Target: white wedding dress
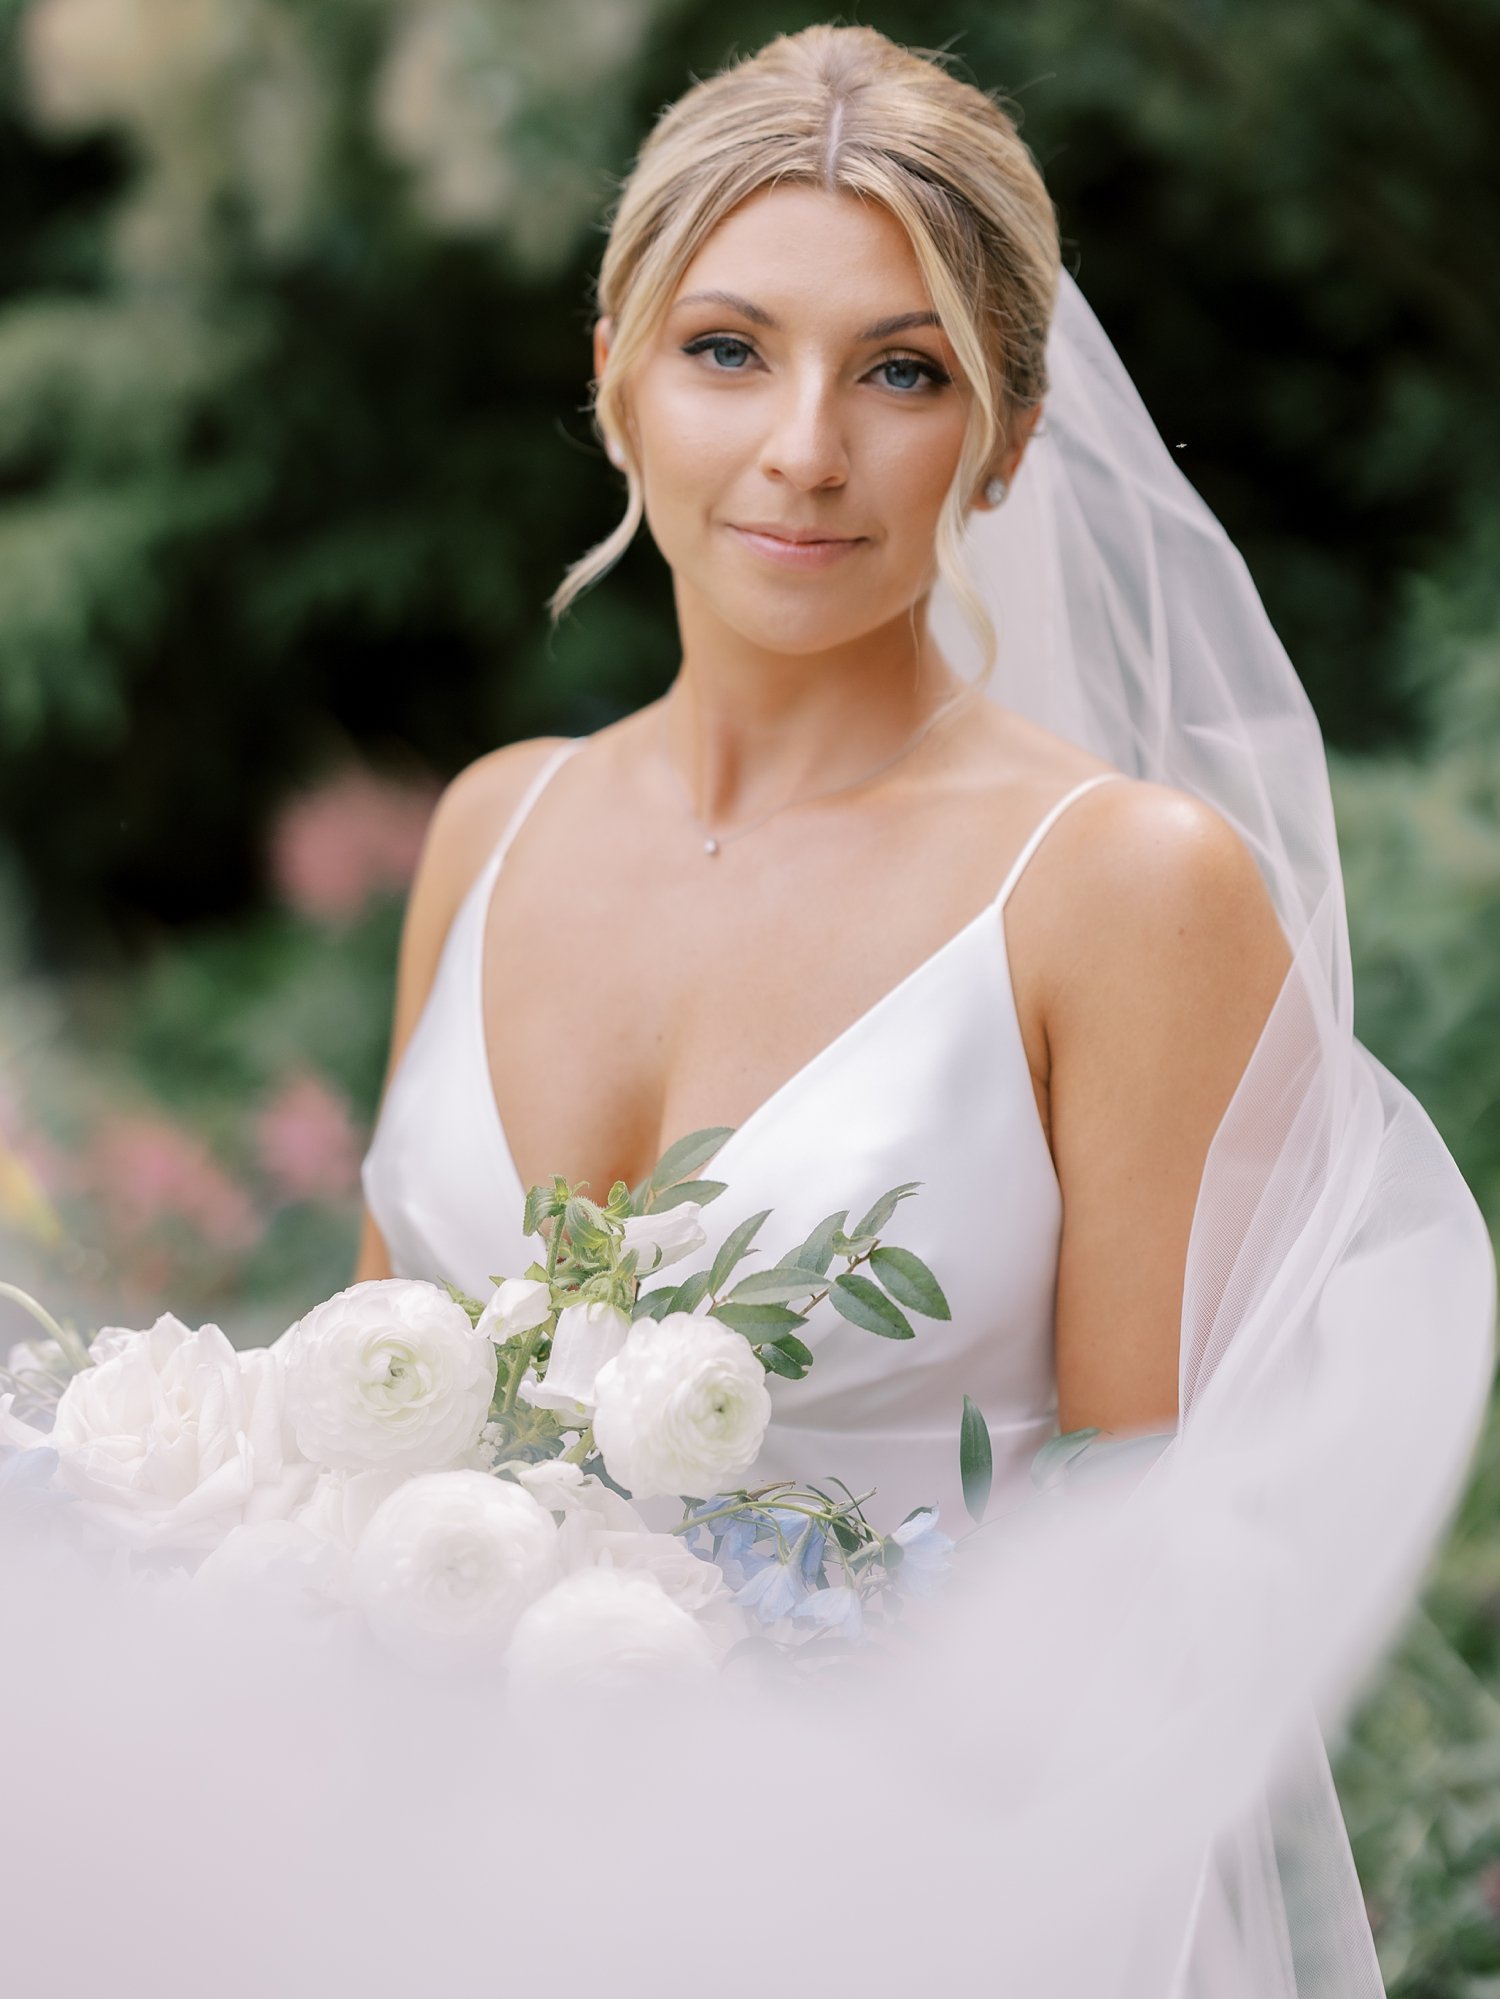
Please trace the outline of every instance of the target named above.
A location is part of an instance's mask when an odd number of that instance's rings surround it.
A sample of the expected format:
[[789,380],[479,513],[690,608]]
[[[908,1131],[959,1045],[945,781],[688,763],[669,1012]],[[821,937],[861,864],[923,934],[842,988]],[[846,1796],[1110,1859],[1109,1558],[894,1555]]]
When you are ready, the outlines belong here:
[[[896,1342],[853,1327],[824,1304],[805,1333],[816,1362],[802,1382],[769,1378],[775,1416],[747,1483],[837,1475],[857,1492],[877,1489],[869,1517],[887,1531],[915,1506],[937,1502],[950,1532],[964,1531],[957,1442],[964,1394],[970,1394],[988,1419],[995,1463],[994,1509],[1028,1487],[1029,1461],[1056,1428],[1053,1317],[1062,1202],[1021,1038],[1006,951],[1004,903],[1038,845],[1067,806],[1118,773],[1102,773],[1075,786],[1044,815],[980,912],[784,1082],[722,1145],[706,1171],[728,1187],[705,1212],[709,1245],[671,1270],[677,1281],[710,1262],[721,1239],[746,1215],[771,1207],[745,1271],[775,1260],[837,1207],[856,1217],[893,1184],[919,1180],[921,1188],[898,1206],[887,1237],[919,1254],[940,1280],[953,1311],[950,1322],[915,1317],[916,1339]],[[520,1233],[524,1198],[492,1090],[481,1008],[482,940],[491,899],[508,849],[554,773],[587,739],[576,738],[546,758],[454,918],[424,1011],[392,1079],[363,1170],[365,1195],[398,1275],[450,1281],[482,1297],[495,1276],[519,1275],[543,1248]]]

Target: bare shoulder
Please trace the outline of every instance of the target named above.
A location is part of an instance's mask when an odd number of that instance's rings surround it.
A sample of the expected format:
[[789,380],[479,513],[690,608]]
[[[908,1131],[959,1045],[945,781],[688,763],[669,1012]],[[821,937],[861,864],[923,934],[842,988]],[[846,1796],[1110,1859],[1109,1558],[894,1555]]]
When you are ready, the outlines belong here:
[[[1059,917],[1070,938],[1067,973],[1110,971],[1108,983],[1117,1012],[1128,1012],[1131,998],[1153,1005],[1169,987],[1183,1006],[1210,1008],[1235,995],[1235,1010],[1268,1010],[1291,959],[1287,940],[1260,868],[1239,831],[1214,806],[1182,789],[1152,781],[1130,778],[1097,786],[1063,815],[1054,879],[1067,882]],[[1067,976],[1058,989],[1098,990],[1098,981]]]
[[482,755],[451,779],[438,800],[428,831],[422,859],[412,893],[411,914],[430,915],[443,931],[501,836],[526,787],[545,761],[567,738],[541,737],[517,741]]
[[408,900],[401,945],[391,1059],[396,1061],[426,998],[445,939],[462,901],[502,834],[531,779],[565,738],[549,737],[522,740],[483,755],[448,782],[434,810]]

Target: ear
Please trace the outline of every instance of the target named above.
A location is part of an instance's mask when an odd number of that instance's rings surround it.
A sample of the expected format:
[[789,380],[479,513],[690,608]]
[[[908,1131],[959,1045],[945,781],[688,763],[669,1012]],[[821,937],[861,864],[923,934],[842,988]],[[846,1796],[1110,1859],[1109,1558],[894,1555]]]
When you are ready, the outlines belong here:
[[596,380],[603,375],[612,342],[613,330],[613,320],[608,315],[600,317],[596,322],[593,333],[593,356],[594,376]]
[[984,488],[992,478],[999,476],[1008,487],[1012,485],[1032,435],[1043,413],[1043,405],[1037,405],[1023,415],[1015,425],[1011,441],[1004,450],[990,465],[973,504],[981,510],[990,511],[992,503],[984,497]]

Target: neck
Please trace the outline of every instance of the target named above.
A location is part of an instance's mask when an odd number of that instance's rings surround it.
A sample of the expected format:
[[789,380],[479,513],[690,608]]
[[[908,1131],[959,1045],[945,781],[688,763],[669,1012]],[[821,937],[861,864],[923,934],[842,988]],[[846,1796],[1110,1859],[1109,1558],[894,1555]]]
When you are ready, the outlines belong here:
[[679,592],[678,614],[683,643],[682,664],[669,695],[667,746],[701,819],[717,826],[736,823],[794,796],[838,785],[895,753],[962,684],[928,635],[925,598],[912,614],[831,650],[788,653],[753,644],[709,614],[685,605]]

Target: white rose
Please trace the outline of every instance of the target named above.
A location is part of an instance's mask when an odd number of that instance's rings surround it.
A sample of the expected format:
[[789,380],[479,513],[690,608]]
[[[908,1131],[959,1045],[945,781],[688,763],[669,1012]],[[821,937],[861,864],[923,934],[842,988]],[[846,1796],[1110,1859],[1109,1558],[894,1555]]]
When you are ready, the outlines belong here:
[[623,1312],[603,1300],[569,1305],[559,1315],[543,1380],[522,1382],[518,1393],[531,1404],[586,1422],[594,1410],[596,1378],[600,1369],[623,1348],[631,1323]]
[[671,1312],[658,1321],[636,1320],[619,1355],[604,1367],[597,1378],[594,1435],[609,1472],[637,1500],[668,1493],[704,1496],[717,1492],[756,1459],[772,1412],[763,1368],[744,1337],[711,1318]]
[[672,1207],[645,1215],[627,1217],[624,1221],[624,1250],[636,1250],[639,1257],[638,1272],[645,1275],[682,1259],[704,1246],[708,1238],[701,1222],[701,1203],[684,1201]]
[[474,1447],[488,1415],[497,1373],[497,1354],[491,1339],[478,1336],[465,1310],[438,1286],[418,1280],[383,1279],[352,1285],[312,1310],[284,1336],[288,1413],[300,1447],[309,1458],[338,1469],[419,1472],[449,1467]]
[[533,1604],[518,1621],[507,1657],[510,1686],[525,1699],[546,1699],[573,1688],[629,1686],[644,1677],[698,1675],[712,1671],[718,1662],[719,1650],[708,1632],[647,1573],[596,1567],[573,1572]]
[[59,1453],[57,1484],[76,1495],[88,1515],[137,1548],[209,1549],[242,1522],[286,1516],[305,1497],[316,1470],[300,1458],[285,1423],[282,1372],[276,1356],[264,1348],[238,1353],[216,1325],[191,1331],[169,1314],[143,1332],[112,1331],[97,1364],[74,1376],[62,1394],[47,1443]]
[[415,1664],[481,1667],[498,1663],[522,1612],[559,1578],[557,1531],[548,1510],[519,1486],[473,1470],[460,1470],[423,1475],[405,1482],[381,1504],[360,1541],[353,1564],[353,1594],[375,1634],[388,1648]]
[[533,1330],[545,1322],[552,1309],[551,1288],[546,1282],[526,1278],[510,1278],[501,1282],[484,1308],[475,1329],[478,1334],[501,1345],[514,1336]]

